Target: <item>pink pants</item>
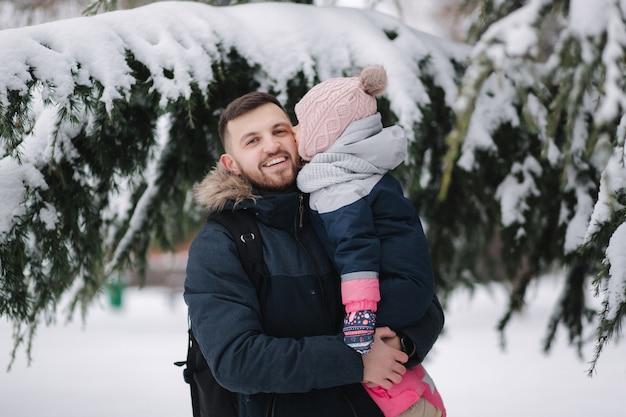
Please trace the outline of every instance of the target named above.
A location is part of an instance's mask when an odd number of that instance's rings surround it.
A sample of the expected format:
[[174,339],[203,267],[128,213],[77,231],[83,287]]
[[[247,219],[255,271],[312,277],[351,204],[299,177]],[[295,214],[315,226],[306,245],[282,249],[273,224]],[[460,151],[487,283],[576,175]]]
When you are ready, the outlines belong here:
[[366,391],[378,406],[386,417],[446,417],[445,407],[442,399],[434,383],[422,365],[420,365],[407,369],[400,383],[394,385],[389,391],[379,386],[370,388],[365,386]]

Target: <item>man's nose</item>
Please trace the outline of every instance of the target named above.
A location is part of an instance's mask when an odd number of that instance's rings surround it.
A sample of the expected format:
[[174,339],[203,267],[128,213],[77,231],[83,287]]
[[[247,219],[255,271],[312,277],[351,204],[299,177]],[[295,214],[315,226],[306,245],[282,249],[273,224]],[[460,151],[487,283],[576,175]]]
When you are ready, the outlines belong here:
[[269,136],[264,139],[264,148],[265,152],[270,153],[277,151],[280,146],[280,143],[278,139],[272,136]]

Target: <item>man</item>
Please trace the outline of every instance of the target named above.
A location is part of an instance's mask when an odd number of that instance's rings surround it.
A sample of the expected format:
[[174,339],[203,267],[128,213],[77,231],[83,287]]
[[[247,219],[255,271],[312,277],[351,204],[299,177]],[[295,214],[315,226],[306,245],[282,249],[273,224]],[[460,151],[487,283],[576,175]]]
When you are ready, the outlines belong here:
[[223,210],[246,209],[255,211],[263,241],[263,255],[267,271],[267,295],[260,301],[252,281],[246,275],[237,255],[235,244],[226,230],[215,222],[208,221],[190,246],[185,287],[185,298],[196,338],[218,382],[227,389],[240,393],[240,416],[315,417],[380,416],[381,412],[363,389],[361,381],[390,389],[406,371],[404,365],[421,361],[433,344],[443,325],[443,315],[438,302],[434,303],[423,322],[413,328],[395,329],[404,336],[405,353],[400,349],[401,343],[395,332],[387,328],[378,329],[371,352],[363,356],[344,344],[341,329],[343,316],[338,275],[314,232],[305,211],[307,196],[296,190],[295,181],[300,164],[291,123],[280,103],[271,95],[256,92],[244,95],[230,104],[220,118],[219,130],[225,151],[217,165],[195,189],[195,198],[211,213]]

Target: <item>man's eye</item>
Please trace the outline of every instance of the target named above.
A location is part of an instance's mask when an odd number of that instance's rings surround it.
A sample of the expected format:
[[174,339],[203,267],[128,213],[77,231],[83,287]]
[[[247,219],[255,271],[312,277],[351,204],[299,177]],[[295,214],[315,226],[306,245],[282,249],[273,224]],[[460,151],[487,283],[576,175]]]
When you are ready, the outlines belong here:
[[274,131],[274,134],[277,135],[283,135],[289,132],[285,129],[278,129]]
[[258,138],[252,138],[246,141],[246,145],[254,144],[254,143],[258,142]]

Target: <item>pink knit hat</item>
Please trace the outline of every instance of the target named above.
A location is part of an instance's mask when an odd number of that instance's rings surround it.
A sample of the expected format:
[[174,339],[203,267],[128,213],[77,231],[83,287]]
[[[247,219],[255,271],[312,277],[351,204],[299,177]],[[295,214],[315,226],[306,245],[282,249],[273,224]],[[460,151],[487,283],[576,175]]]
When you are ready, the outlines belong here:
[[387,83],[386,72],[382,66],[375,65],[364,68],[359,77],[329,79],[311,88],[295,106],[295,112],[299,123],[300,135],[298,150],[301,157],[306,160],[312,159],[314,155],[328,149],[344,131],[351,122],[373,115],[377,112],[376,101],[375,97],[385,90]]

